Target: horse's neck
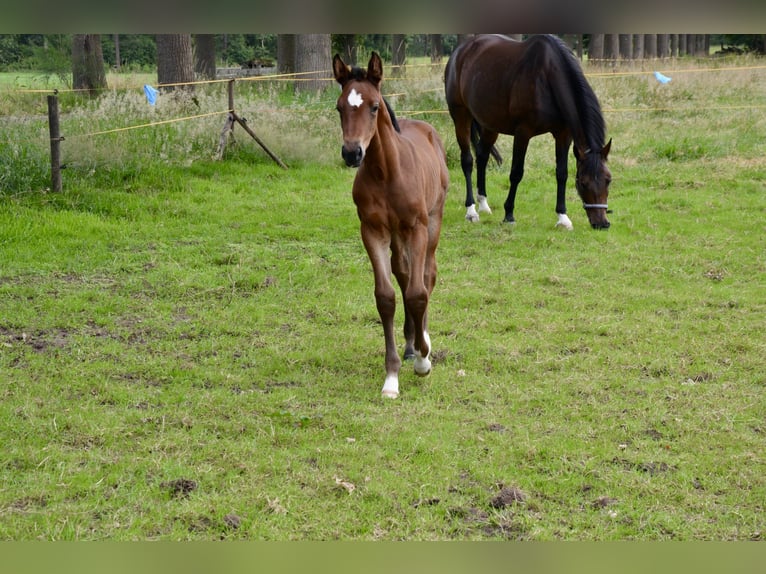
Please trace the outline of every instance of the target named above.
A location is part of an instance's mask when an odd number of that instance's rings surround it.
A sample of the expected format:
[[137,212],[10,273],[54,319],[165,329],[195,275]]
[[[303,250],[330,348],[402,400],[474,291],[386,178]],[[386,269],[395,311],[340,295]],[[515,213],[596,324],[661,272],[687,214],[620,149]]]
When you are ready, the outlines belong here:
[[369,149],[366,154],[365,160],[375,164],[382,168],[382,174],[384,177],[395,169],[399,162],[399,156],[400,136],[395,129],[388,111],[385,106],[381,106],[378,113],[376,133],[370,143]]

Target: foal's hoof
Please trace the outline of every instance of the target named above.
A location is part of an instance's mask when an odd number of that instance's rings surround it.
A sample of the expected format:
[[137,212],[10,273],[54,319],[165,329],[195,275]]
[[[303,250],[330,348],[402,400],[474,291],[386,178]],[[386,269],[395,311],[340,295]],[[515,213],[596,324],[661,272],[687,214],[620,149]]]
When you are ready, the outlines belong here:
[[384,389],[381,394],[382,398],[387,399],[395,399],[399,397],[399,392],[396,390],[386,390]]
[[473,204],[467,208],[466,212],[465,219],[470,222],[475,223],[479,221],[479,215],[476,209],[475,204]]

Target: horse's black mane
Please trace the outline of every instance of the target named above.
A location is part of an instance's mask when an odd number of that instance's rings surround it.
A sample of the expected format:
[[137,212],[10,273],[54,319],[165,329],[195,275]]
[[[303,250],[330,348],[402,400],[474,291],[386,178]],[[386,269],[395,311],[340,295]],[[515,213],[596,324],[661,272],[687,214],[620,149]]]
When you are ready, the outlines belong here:
[[587,144],[587,148],[580,151],[589,151],[593,153],[586,153],[586,161],[588,165],[588,171],[595,172],[600,161],[600,152],[605,143],[606,128],[599,101],[587,81],[575,56],[562,40],[552,35],[538,36],[558,53],[567,82],[572,89],[568,92],[572,94],[582,130],[582,135]]
[[[367,79],[367,71],[362,68],[355,66],[351,68],[350,75],[350,79],[359,81],[363,81]],[[394,128],[397,132],[401,131],[395,114],[387,99],[384,96],[383,100],[391,119]]]

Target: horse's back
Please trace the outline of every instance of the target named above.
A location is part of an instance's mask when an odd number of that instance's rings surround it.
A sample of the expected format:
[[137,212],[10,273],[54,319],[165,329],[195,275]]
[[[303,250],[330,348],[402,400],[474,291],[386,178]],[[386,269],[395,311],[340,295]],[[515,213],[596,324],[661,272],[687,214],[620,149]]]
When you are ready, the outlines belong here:
[[433,175],[433,182],[436,187],[435,191],[440,190],[445,194],[449,185],[449,173],[447,169],[447,153],[444,147],[444,143],[435,128],[430,124],[421,120],[399,119],[399,125],[401,136],[412,143],[416,159],[425,174]]

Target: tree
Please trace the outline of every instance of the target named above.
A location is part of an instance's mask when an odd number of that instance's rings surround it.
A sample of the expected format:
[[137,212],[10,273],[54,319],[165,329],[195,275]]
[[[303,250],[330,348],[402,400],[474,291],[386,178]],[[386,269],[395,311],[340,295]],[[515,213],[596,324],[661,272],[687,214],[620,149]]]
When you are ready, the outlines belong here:
[[357,64],[357,55],[358,51],[357,46],[357,34],[340,34],[335,36],[335,47],[339,53],[344,62],[352,66]]
[[331,36],[327,34],[300,34],[296,36],[295,53],[296,72],[301,74],[295,88],[297,92],[306,92],[317,91],[327,85],[326,78],[331,65],[332,56],[331,51]]
[[196,74],[203,79],[215,79],[216,75],[216,39],[214,34],[195,34],[194,39],[194,65]]
[[443,51],[443,42],[441,34],[429,34],[430,46],[430,58],[432,63],[438,63],[442,61]]
[[[157,71],[159,84],[181,84],[191,82],[195,80],[191,36],[191,34],[158,34],[156,38],[157,48]],[[175,86],[166,86],[172,89]]]
[[279,34],[277,40],[277,57],[278,73],[283,74],[295,73],[296,69],[296,34]]
[[406,63],[406,35],[402,34],[392,34],[392,63],[393,67],[392,72],[392,76],[404,76],[404,67]]
[[604,59],[604,48],[605,34],[591,34],[589,39],[588,52],[588,57],[590,61],[598,61]]
[[97,94],[99,90],[107,88],[107,84],[104,66],[104,61],[100,34],[74,34],[72,42],[72,60],[73,88],[87,90],[92,95]]

